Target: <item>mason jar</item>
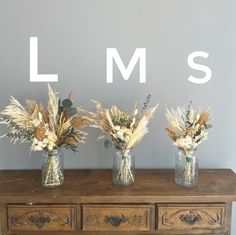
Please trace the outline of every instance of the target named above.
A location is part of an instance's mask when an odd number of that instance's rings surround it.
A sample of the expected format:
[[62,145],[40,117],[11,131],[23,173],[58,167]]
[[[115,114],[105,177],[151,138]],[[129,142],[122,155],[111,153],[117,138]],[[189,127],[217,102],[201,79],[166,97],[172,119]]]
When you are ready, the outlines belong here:
[[196,156],[194,151],[187,154],[182,150],[178,150],[175,155],[175,181],[178,185],[189,188],[192,188],[196,186],[198,182],[198,170],[199,164],[197,156]]
[[135,159],[132,151],[127,151],[115,150],[113,156],[113,182],[115,185],[124,186],[128,186],[135,182]]
[[51,151],[43,150],[42,155],[42,186],[45,187],[50,188],[54,188],[63,185],[64,181],[64,166],[63,151],[60,149],[56,149]]

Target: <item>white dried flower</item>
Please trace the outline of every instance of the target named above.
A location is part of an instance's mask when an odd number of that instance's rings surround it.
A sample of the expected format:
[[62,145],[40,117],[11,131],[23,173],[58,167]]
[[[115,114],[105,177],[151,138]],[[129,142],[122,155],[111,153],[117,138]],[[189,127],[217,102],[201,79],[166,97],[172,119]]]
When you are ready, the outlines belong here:
[[45,146],[45,144],[41,141],[40,141],[36,138],[34,138],[32,142],[31,149],[33,151],[42,151]]
[[122,140],[124,140],[124,132],[121,130],[120,130],[116,133],[118,138]]
[[33,126],[36,127],[42,124],[42,116],[41,112],[38,112],[38,118],[33,120],[32,123]]
[[134,128],[133,127],[136,122],[136,119],[134,117],[132,120],[132,124],[131,122],[130,128]]
[[114,126],[114,129],[117,131],[121,129],[120,126],[116,125],[118,126]]
[[128,140],[129,142],[130,136],[126,136],[124,140],[127,144]]
[[187,137],[182,137],[176,140],[173,144],[180,148],[188,150],[192,149],[194,144],[192,139],[191,136],[185,136]]

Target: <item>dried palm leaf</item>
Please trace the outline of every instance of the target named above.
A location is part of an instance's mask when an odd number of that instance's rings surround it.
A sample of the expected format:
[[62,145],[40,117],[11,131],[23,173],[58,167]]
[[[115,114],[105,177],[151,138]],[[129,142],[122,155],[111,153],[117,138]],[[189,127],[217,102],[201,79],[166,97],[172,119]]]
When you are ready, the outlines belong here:
[[131,136],[127,145],[127,149],[131,149],[139,143],[142,139],[148,132],[148,130],[147,126],[149,122],[150,118],[152,118],[154,113],[157,108],[157,106],[153,107],[155,108],[150,108],[145,111],[142,116],[138,123],[134,129],[134,130]]
[[6,118],[1,122],[5,124],[9,124],[12,122],[16,125],[21,128],[30,128],[32,127],[31,123],[31,119],[29,114],[25,108],[20,104],[18,100],[11,96],[10,99],[10,104],[6,106],[4,110],[1,113],[2,116]]
[[82,128],[88,125],[88,121],[87,119],[83,117],[75,116],[76,117],[72,117],[71,122],[70,120],[72,127],[73,125],[73,128],[77,129]]
[[199,124],[201,126],[205,125],[208,121],[210,117],[210,108],[208,108],[208,109],[204,111],[201,113],[200,114],[199,120],[198,120],[197,124]]
[[176,141],[178,137],[176,133],[173,129],[167,128],[166,129],[170,137],[175,141]]

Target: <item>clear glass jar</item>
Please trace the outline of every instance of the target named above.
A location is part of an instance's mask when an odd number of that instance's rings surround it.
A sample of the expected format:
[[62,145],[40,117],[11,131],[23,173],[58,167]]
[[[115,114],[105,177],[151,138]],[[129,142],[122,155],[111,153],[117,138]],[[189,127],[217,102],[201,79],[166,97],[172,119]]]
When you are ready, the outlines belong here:
[[198,182],[198,171],[199,163],[197,158],[195,154],[195,152],[191,152],[187,156],[183,150],[179,150],[176,152],[175,159],[175,181],[178,185],[189,188],[192,188],[196,186]]
[[50,151],[43,150],[42,155],[43,159],[42,160],[42,185],[43,187],[52,188],[59,187],[57,186],[63,185],[64,181],[64,164],[63,153],[61,149],[58,149]]
[[113,155],[113,182],[115,185],[124,186],[128,186],[135,182],[135,159],[133,154],[132,151],[128,150],[124,152],[119,150],[116,150]]

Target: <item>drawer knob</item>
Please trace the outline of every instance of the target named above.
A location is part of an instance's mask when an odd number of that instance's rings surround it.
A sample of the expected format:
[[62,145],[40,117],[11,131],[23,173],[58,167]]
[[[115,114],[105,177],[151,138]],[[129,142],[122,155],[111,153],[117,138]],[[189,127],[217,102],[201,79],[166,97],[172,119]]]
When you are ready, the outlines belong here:
[[198,214],[184,214],[180,216],[180,219],[181,221],[190,225],[194,225],[196,223],[201,221],[202,219],[202,217]]
[[111,223],[112,225],[112,226],[116,227],[120,225],[122,223],[124,223],[128,221],[128,218],[123,215],[112,215],[110,216],[106,216],[105,221]]
[[43,228],[46,223],[50,223],[51,221],[50,217],[47,215],[33,215],[29,217],[30,222],[31,222],[36,225],[39,229]]

